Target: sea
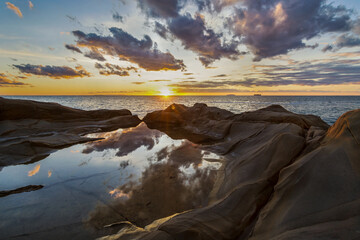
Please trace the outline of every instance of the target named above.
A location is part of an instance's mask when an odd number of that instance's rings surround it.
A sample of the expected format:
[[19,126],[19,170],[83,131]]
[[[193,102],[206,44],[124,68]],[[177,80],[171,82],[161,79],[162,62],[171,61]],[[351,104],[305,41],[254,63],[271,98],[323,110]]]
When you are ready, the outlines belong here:
[[204,103],[209,106],[213,106],[228,110],[235,113],[239,113],[256,110],[262,108],[275,104],[281,105],[288,110],[300,114],[310,114],[320,116],[326,122],[331,125],[344,113],[348,111],[360,108],[360,96],[231,96],[169,96],[165,97],[161,96],[100,96],[95,96],[3,96],[10,99],[19,99],[32,100],[46,102],[55,102],[69,107],[86,110],[109,109],[127,109],[141,118],[150,112],[164,109],[173,103],[182,104],[188,106],[192,106],[196,103]]

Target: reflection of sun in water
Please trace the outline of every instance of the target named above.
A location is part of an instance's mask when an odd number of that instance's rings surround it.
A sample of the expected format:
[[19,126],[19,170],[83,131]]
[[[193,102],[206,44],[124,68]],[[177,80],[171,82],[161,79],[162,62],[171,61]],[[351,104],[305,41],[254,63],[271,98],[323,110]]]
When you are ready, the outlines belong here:
[[173,91],[171,91],[171,90],[167,88],[164,88],[159,90],[160,91],[160,95],[165,97],[173,95]]

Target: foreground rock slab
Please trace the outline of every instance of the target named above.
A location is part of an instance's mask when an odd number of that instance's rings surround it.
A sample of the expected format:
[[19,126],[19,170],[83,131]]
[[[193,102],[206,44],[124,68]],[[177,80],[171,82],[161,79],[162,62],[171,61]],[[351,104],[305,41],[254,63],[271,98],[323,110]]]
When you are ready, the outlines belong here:
[[144,119],[148,126],[165,132],[173,137],[186,138],[194,142],[201,143],[203,148],[224,155],[226,161],[223,167],[223,173],[214,186],[212,203],[208,206],[160,219],[143,228],[128,222],[122,222],[123,228],[116,234],[101,239],[141,239],[152,240],[159,239],[174,240],[187,239],[238,240],[253,239],[360,239],[360,109],[344,114],[331,128],[317,116],[293,114],[280,106],[272,106],[256,111],[236,115],[224,110],[208,107],[203,104],[197,104],[190,108],[174,104],[165,110],[148,114]]
[[129,110],[106,110],[86,111],[65,107],[55,103],[50,103],[22,100],[13,100],[0,98],[0,167],[3,166],[34,162],[45,158],[51,153],[59,149],[67,147],[76,144],[96,140],[96,139],[85,137],[86,134],[103,131],[111,131],[120,128],[124,128],[137,126],[141,121],[137,116],[133,116]]

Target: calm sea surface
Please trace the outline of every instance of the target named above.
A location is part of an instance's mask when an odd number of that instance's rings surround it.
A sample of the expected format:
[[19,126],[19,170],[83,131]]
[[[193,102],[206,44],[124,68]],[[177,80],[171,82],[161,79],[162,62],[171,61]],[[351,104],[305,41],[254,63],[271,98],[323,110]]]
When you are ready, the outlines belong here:
[[256,110],[260,108],[266,107],[272,104],[277,104],[281,105],[290,111],[303,114],[311,114],[319,116],[329,124],[333,124],[341,115],[347,111],[360,108],[360,96],[263,96],[259,97],[253,96],[177,96],[169,97],[147,96],[6,96],[6,98],[19,99],[24,99],[48,102],[55,102],[67,106],[86,110],[107,109],[129,109],[132,113],[143,117],[148,113],[157,110],[161,110],[173,103],[183,104],[190,106],[198,102],[205,103],[209,106],[214,106],[237,113],[248,111]]

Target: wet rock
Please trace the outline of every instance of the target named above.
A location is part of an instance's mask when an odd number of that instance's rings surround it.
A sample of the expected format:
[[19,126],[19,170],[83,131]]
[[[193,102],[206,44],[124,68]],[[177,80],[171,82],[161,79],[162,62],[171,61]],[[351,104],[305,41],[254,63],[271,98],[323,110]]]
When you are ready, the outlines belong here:
[[109,131],[117,129],[137,126],[142,121],[136,116],[132,116],[129,110],[106,110],[86,111],[65,107],[55,103],[47,103],[23,100],[13,100],[0,98],[0,166],[4,166],[38,161],[42,159],[58,149],[64,148],[75,144],[98,140],[96,139],[83,136],[90,133],[105,131]]

